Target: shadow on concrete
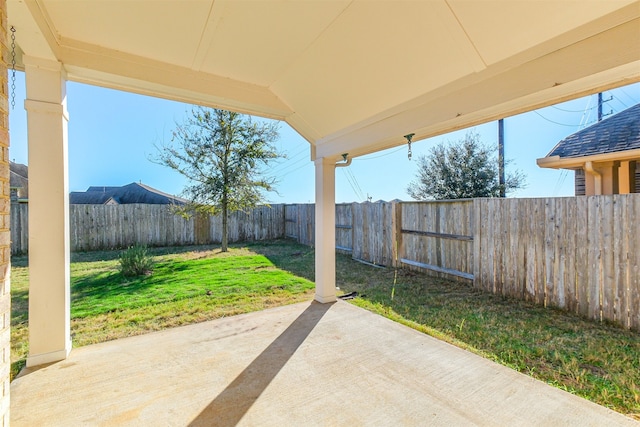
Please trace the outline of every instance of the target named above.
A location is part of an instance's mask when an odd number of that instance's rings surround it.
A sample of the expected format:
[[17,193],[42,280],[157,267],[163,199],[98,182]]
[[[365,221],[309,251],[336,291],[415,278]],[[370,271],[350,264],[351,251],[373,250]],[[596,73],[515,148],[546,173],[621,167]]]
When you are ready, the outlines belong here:
[[321,304],[313,301],[298,318],[255,359],[234,379],[189,425],[194,427],[201,426],[235,426],[246,413],[292,356],[333,304]]

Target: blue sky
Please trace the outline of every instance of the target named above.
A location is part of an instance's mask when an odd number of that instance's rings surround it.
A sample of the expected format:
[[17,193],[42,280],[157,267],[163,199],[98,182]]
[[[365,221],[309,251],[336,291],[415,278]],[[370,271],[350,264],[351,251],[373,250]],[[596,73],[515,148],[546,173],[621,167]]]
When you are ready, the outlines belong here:
[[[171,130],[188,116],[190,105],[92,86],[67,82],[67,100],[69,115],[69,191],[83,191],[91,185],[117,186],[139,181],[170,194],[180,194],[186,183],[185,178],[165,167],[152,163],[148,158],[156,153],[154,145],[169,141]],[[527,175],[527,188],[514,192],[513,197],[573,196],[573,172],[537,168],[536,159],[545,156],[559,140],[595,122],[597,118],[597,96],[587,97],[505,119],[505,156],[512,161],[506,170],[519,169]],[[456,132],[412,143],[413,160],[408,160],[406,146],[388,150],[354,159],[350,168],[339,168],[336,172],[336,202],[364,201],[368,197],[374,200],[411,199],[405,190],[417,173],[418,157],[427,153],[430,147],[443,142],[457,140],[469,130]],[[278,194],[268,194],[270,203],[305,203],[314,201],[314,169],[309,157],[309,144],[285,123],[281,123],[278,148],[289,157],[270,169],[278,179]],[[11,160],[28,165],[26,114],[23,107],[25,94],[24,73],[16,72],[16,105],[10,114]],[[604,92],[604,113],[619,112],[640,102],[640,83]],[[497,146],[497,121],[472,128],[484,143]]]

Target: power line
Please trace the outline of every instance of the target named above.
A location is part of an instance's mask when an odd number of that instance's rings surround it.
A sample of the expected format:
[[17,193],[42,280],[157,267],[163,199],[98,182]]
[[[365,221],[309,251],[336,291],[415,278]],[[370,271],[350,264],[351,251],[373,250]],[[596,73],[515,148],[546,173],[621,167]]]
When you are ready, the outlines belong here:
[[370,160],[383,157],[388,156],[404,149],[406,148],[403,146],[402,146],[388,153],[383,154],[375,156],[367,157],[363,157],[357,159],[359,160]]
[[292,173],[297,171],[307,166],[308,164],[309,163],[305,163],[300,166],[299,167],[289,171],[288,172],[283,174],[284,175],[279,176],[279,178],[283,178],[291,174]]
[[547,118],[541,114],[537,111],[534,110],[533,112],[535,113],[543,119],[547,121],[555,124],[558,125],[570,127],[580,127],[580,125],[573,125],[561,123],[551,120]]
[[309,163],[306,162],[297,162],[299,163],[291,164],[289,168],[278,170],[272,170],[271,173],[275,175],[284,176],[285,176],[292,172],[300,169],[304,167]]
[[587,110],[591,110],[596,108],[595,106],[586,108],[581,110],[570,110],[561,108],[554,105],[550,106],[560,111],[571,113],[583,113]]
[[616,90],[618,90],[622,93],[633,102],[635,103],[633,104],[637,103],[637,100],[633,97],[628,94],[623,88],[619,88]]
[[353,191],[356,198],[359,198],[357,191],[354,185],[351,181],[349,176],[345,171],[345,169],[342,169],[343,174],[345,177],[348,183],[351,187]]
[[285,164],[278,165],[281,167],[274,167],[272,171],[276,173],[281,173],[285,172],[294,167],[304,162],[305,163],[309,162],[309,160],[304,158],[303,158],[293,162],[288,162]]
[[361,200],[365,199],[364,198],[364,195],[355,176],[351,170],[350,169],[346,169],[344,170],[347,175],[351,177],[351,181],[352,181],[355,187],[357,197]]
[[580,122],[580,127],[584,128],[588,125],[591,113],[593,109],[597,107],[597,105],[593,107],[590,107],[592,101],[592,97],[588,97],[587,104],[584,111],[583,110]]
[[626,108],[624,109],[629,108],[622,100],[617,97],[613,95],[612,96],[613,98],[620,103]]
[[561,188],[565,181],[569,173],[569,170],[563,169],[556,183],[553,193],[552,193],[554,197],[556,197]]
[[[293,159],[286,159],[290,161],[284,161],[283,161],[276,166],[272,169],[272,172],[278,173],[282,173],[298,165],[302,162],[309,162],[309,160],[304,156],[299,159],[295,161],[291,161]],[[297,155],[293,157],[297,157]]]
[[351,169],[347,169],[347,171],[346,172],[350,174],[352,177],[359,192],[361,201],[362,200],[365,200],[365,195],[360,186],[358,181],[356,177]]
[[[305,156],[303,155],[308,154],[308,149],[306,148],[302,148],[302,149],[298,151],[294,154],[289,157],[288,157],[279,158],[276,163],[279,165],[286,164],[294,159],[300,158],[300,156]],[[288,153],[284,155],[286,156],[289,154]]]
[[290,157],[285,160],[292,160],[308,154],[308,149],[302,149],[294,154]]
[[355,176],[351,170],[347,168],[343,168],[343,172],[355,195],[359,200],[364,200],[364,194],[361,189]]

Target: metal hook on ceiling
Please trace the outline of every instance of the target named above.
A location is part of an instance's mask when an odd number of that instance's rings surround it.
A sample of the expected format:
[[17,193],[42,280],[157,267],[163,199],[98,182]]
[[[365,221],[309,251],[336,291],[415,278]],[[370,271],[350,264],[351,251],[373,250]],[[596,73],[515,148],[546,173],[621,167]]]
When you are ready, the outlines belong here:
[[407,139],[408,147],[408,159],[411,160],[412,158],[412,151],[411,147],[412,139],[415,134],[416,133],[411,133],[403,136]]

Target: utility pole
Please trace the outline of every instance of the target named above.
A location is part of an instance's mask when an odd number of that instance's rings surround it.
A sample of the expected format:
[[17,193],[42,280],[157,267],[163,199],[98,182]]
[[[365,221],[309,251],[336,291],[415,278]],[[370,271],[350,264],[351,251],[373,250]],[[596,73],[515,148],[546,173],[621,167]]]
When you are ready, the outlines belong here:
[[602,114],[602,109],[603,101],[602,92],[599,92],[598,95],[598,122],[602,120],[603,112]]
[[602,92],[598,92],[598,122],[602,120],[603,118],[604,117],[613,114],[613,113],[612,109],[608,114],[603,114],[602,108],[605,102],[609,102],[614,98],[612,97],[611,97],[605,100],[603,100]]
[[500,197],[503,198],[506,196],[505,185],[505,170],[504,147],[504,119],[500,119],[498,122],[498,160],[500,193]]

